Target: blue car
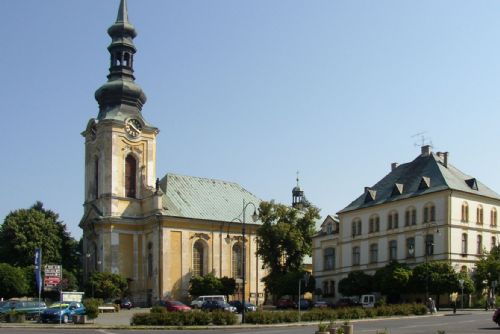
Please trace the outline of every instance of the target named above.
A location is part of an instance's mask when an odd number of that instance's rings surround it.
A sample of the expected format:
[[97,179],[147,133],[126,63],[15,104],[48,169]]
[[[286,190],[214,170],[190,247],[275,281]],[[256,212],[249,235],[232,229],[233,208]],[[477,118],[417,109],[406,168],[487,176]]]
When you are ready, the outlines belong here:
[[57,303],[53,304],[41,313],[41,320],[43,323],[52,322],[58,322],[67,323],[72,320],[73,315],[85,315],[85,308],[83,304],[78,302],[72,302],[70,303]]

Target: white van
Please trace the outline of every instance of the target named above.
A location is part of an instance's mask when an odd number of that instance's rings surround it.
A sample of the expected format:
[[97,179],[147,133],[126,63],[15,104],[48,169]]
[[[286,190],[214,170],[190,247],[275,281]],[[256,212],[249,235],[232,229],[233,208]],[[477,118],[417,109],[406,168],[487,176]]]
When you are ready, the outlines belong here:
[[361,306],[364,308],[373,308],[375,305],[375,300],[376,302],[375,295],[362,295],[360,301]]
[[213,300],[226,301],[226,299],[224,295],[209,295],[205,296],[200,296],[192,301],[190,305],[191,305],[192,308],[201,308],[202,304],[206,301],[209,300]]

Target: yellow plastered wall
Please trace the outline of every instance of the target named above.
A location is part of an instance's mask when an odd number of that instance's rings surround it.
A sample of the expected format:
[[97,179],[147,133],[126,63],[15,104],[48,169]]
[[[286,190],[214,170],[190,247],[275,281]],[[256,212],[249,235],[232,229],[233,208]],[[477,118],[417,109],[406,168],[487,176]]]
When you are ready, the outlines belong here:
[[180,294],[182,286],[182,232],[178,231],[171,231],[170,236],[169,263],[167,264],[168,282],[166,288],[171,291],[173,298],[182,296]]
[[119,259],[120,263],[119,262],[120,273],[123,277],[130,278],[134,278],[133,271],[133,260],[134,256],[133,251],[133,234],[125,234],[121,233],[119,236],[119,249],[120,255]]

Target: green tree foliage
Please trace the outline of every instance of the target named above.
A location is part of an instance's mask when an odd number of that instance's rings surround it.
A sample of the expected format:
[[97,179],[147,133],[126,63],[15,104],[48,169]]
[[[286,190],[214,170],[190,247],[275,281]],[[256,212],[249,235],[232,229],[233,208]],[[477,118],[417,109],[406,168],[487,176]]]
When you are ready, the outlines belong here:
[[90,275],[86,288],[86,293],[88,296],[92,296],[92,290],[94,297],[103,299],[108,300],[121,297],[126,294],[128,287],[127,280],[118,274],[114,274],[107,272],[95,272]]
[[20,297],[26,295],[28,288],[28,284],[25,276],[23,270],[10,265],[6,263],[0,263],[0,297],[7,299],[15,297]]
[[412,286],[415,291],[423,292],[427,289],[431,295],[435,295],[439,303],[439,295],[446,294],[459,291],[458,275],[448,262],[433,261],[417,265],[413,270],[413,274],[411,282]]
[[401,264],[396,261],[393,261],[384,267],[377,270],[374,276],[374,289],[380,291],[384,295],[388,296],[389,302],[397,302],[399,299],[400,293],[407,291],[412,275],[412,270],[405,264]]
[[191,278],[190,283],[189,291],[190,295],[195,296],[219,294],[223,294],[224,288],[223,284],[220,279],[214,276],[214,275],[210,273],[204,276],[195,276]]
[[281,295],[274,289],[288,290],[292,291],[294,285],[298,288],[298,280],[292,285],[286,288],[282,286],[282,280],[288,278],[287,273],[294,273],[299,276],[303,271],[303,262],[304,256],[311,255],[312,251],[312,237],[315,231],[315,222],[320,218],[318,209],[313,206],[300,210],[280,204],[276,204],[268,202],[261,202],[259,209],[259,218],[263,223],[257,231],[258,239],[258,249],[257,254],[262,258],[264,265],[269,271],[268,276],[264,278],[267,290],[273,293],[277,298]]
[[286,295],[294,296],[298,295],[298,285],[300,279],[301,289],[301,293],[310,292],[315,292],[315,280],[313,276],[310,276],[306,286],[304,279],[305,271],[295,271],[291,272],[282,273],[280,272],[266,276],[263,281],[266,285],[266,289],[272,292],[274,296],[278,297]]
[[491,287],[491,283],[496,280],[497,282],[500,281],[499,275],[500,273],[500,246],[496,246],[491,249],[490,253],[486,253],[482,256],[480,260],[476,262],[474,275],[473,279],[475,287],[477,291],[482,291],[486,288]]
[[339,281],[338,289],[340,293],[345,296],[357,296],[365,294],[372,292],[372,286],[373,276],[366,274],[361,271],[351,271],[347,277]]
[[234,294],[236,287],[236,282],[234,278],[230,278],[226,276],[225,276],[221,278],[220,279],[222,286],[222,288],[220,292],[227,297]]
[[42,202],[36,202],[30,209],[20,209],[9,213],[0,227],[0,262],[4,262],[16,266],[23,267],[28,266],[33,264],[34,252],[35,248],[42,248],[42,257],[43,263],[62,264],[65,269],[73,272],[80,267],[79,260],[77,252],[78,248],[78,243],[72,238],[66,229],[66,225],[59,221],[59,216],[51,210],[44,209]]

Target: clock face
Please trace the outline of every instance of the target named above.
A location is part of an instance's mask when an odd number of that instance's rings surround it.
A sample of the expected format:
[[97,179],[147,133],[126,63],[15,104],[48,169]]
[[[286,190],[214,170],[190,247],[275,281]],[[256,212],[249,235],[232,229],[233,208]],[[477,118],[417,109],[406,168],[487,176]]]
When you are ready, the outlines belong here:
[[125,130],[130,136],[135,137],[139,135],[141,133],[142,129],[142,124],[136,119],[130,119],[126,122],[125,129]]

